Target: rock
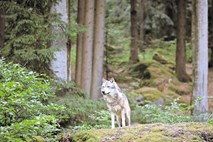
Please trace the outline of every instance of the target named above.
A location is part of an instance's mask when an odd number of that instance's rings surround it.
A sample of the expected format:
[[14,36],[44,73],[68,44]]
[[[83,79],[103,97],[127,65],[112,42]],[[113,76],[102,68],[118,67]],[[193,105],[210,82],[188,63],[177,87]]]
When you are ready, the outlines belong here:
[[138,125],[129,127],[110,129],[100,129],[96,130],[82,131],[77,133],[71,134],[70,138],[72,142],[126,142],[150,142],[178,142],[187,141],[185,142],[196,141],[198,142],[203,141],[212,141],[213,131],[213,125],[212,125],[205,123],[189,123],[167,124],[161,124],[157,123],[159,124],[150,124]]

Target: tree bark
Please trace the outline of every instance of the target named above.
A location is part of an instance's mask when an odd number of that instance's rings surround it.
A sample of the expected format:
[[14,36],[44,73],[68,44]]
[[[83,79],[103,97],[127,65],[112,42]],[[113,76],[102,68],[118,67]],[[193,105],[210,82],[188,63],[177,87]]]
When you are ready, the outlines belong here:
[[[81,75],[82,77],[81,72],[82,74],[81,69],[82,64],[83,44],[83,34],[85,33],[78,33],[77,40],[77,45],[76,49],[77,47],[76,53],[77,57],[76,55],[76,61],[75,76],[75,81],[77,85],[81,86]],[[85,0],[78,0],[78,14],[77,21],[79,25],[84,25],[84,16],[85,4]]]
[[4,46],[5,36],[5,20],[4,13],[0,8],[0,48],[1,50]]
[[140,51],[144,51],[145,50],[144,45],[144,16],[145,12],[144,8],[145,10],[144,4],[144,0],[140,0],[139,7],[140,14],[138,14],[139,20],[139,40],[138,44],[139,42],[139,47]]
[[93,0],[89,0],[85,1],[85,24],[87,28],[87,30],[84,34],[83,40],[83,53],[82,58],[81,77],[81,87],[89,94],[90,94],[91,84],[92,66],[92,62],[93,44],[93,38],[94,20],[94,7],[95,1]]
[[[72,44],[71,37],[68,37],[67,40],[67,81],[71,81],[72,77],[71,66],[71,52]],[[68,10],[68,26],[70,26],[71,22],[71,8],[72,10],[71,0],[67,0]]]
[[185,19],[186,11],[186,1],[184,0],[179,0],[178,3],[178,12],[177,34],[176,58],[176,70],[177,78],[180,80],[178,81],[187,82],[191,81],[191,78],[187,75],[186,70],[185,63],[186,65],[186,59],[185,54],[186,56],[185,38],[185,25],[186,17]]
[[210,30],[209,35],[210,35],[209,39],[209,43],[210,47],[209,47],[211,51],[211,53],[209,63],[209,67],[213,67],[213,40],[212,42],[213,34],[213,0],[211,0],[211,7],[210,11],[211,9],[210,14],[212,14],[208,17],[211,17]]
[[139,61],[138,54],[138,43],[137,45],[138,40],[137,25],[137,9],[136,11],[137,0],[132,0],[130,1],[131,7],[131,40],[130,49],[131,47],[130,52],[130,62],[135,63],[137,63]]
[[102,82],[103,72],[103,63],[104,45],[104,32],[105,6],[105,0],[96,0],[95,7],[96,8],[95,13],[95,17],[94,42],[93,53],[94,51],[93,59],[92,74],[92,78],[91,89],[90,98],[94,99],[98,99],[101,95],[100,91],[99,87],[100,88]]
[[[59,79],[66,81],[67,81],[67,73],[68,75],[67,68],[67,38],[63,33],[62,29],[57,25],[52,25],[54,26],[52,29],[54,34],[60,35],[60,39],[58,38],[55,39],[51,44],[51,48],[58,48],[59,50],[54,53],[55,60],[51,61],[51,67],[50,67],[55,74],[55,76]],[[61,15],[60,17],[63,22],[68,23],[68,13],[67,4],[67,0],[61,0],[56,4],[52,6],[51,11],[51,12],[55,13],[59,13]]]
[[193,112],[194,115],[198,117],[196,118],[201,121],[209,119],[208,118],[208,112],[207,114],[208,108],[208,92],[207,88],[208,80],[208,1],[206,0],[193,0],[192,3],[192,37],[193,57],[193,71],[194,75],[193,90],[193,98],[195,105]]

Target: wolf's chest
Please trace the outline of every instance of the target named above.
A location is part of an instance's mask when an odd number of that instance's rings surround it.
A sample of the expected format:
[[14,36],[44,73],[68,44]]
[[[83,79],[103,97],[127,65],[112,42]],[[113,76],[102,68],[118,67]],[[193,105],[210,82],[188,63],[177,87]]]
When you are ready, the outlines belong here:
[[108,106],[110,110],[111,111],[116,114],[122,113],[121,112],[123,108],[121,105],[117,104],[115,105],[111,106],[113,105],[108,105]]

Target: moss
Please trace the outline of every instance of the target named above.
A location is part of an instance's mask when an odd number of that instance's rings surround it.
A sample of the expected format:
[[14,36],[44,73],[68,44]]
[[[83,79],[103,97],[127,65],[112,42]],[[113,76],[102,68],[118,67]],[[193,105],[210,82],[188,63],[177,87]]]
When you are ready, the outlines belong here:
[[106,135],[106,133],[103,133],[103,131],[98,132],[100,131],[93,132],[93,130],[88,130],[90,131],[82,131],[78,133],[73,135],[72,140],[75,142],[91,142],[100,141],[100,139],[104,136],[102,135]]
[[150,73],[147,69],[150,65],[152,63],[148,62],[144,63],[146,62],[140,62],[132,66],[130,70],[131,70],[131,75],[138,78],[143,79],[150,79],[151,78],[151,74]]
[[74,141],[75,142],[84,142],[82,141],[89,142],[109,141],[122,142],[134,141],[143,142],[166,142],[187,141],[192,141],[196,142],[212,140],[211,139],[213,136],[213,125],[212,125],[205,123],[189,123],[167,124],[163,124],[157,123],[159,124],[151,124],[139,125],[128,127],[123,128],[107,129],[92,130],[79,132],[74,134],[72,134],[70,139]]
[[158,89],[154,88],[144,87],[145,88],[141,88],[137,90],[136,89],[136,93],[141,95],[145,97],[144,99],[150,101],[155,101],[159,99],[164,97],[164,96]]
[[176,142],[178,141],[174,139],[163,135],[159,133],[148,133],[150,134],[146,134],[142,136],[142,138],[137,139],[136,142]]
[[151,65],[147,68],[148,72],[150,72],[152,80],[153,79],[155,79],[160,77],[167,78],[175,77],[173,73],[168,67],[157,62],[153,61]]
[[136,136],[135,135],[131,133],[127,133],[122,135],[118,138],[119,139],[114,141],[116,142],[124,142],[134,140],[132,139]]

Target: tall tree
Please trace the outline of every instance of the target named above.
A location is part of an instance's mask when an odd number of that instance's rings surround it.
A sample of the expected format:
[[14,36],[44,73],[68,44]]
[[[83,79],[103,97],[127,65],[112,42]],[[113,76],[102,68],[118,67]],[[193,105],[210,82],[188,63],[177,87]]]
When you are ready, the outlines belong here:
[[5,16],[3,11],[0,7],[0,48],[1,50],[4,46],[5,32]]
[[[59,36],[61,37],[57,36],[55,39],[52,43],[51,47],[53,48],[57,48],[59,49],[58,51],[54,53],[55,58],[56,59],[51,62],[51,68],[57,77],[61,79],[66,81],[68,78],[67,79],[68,74],[67,69],[68,68],[67,63],[67,54],[71,54],[69,53],[67,53],[67,38],[60,27],[58,25],[54,25],[54,27],[52,28],[56,35],[61,35]],[[67,4],[67,0],[62,0],[57,3],[58,4],[53,5],[52,9],[52,13],[58,13],[61,15],[60,17],[63,22],[68,23],[68,13]]]
[[176,53],[176,73],[179,80],[183,82],[187,82],[191,80],[189,76],[187,75],[186,70],[185,63],[186,65],[186,55],[185,38],[185,25],[186,17],[185,19],[186,11],[186,1],[184,0],[179,0],[178,3],[178,9],[177,32],[177,36]]
[[104,44],[104,34],[105,10],[105,0],[96,0],[95,3],[95,19],[94,40],[93,55],[92,78],[90,98],[96,99],[100,97],[100,90],[97,88],[100,88],[102,82],[103,72],[103,62]]
[[210,16],[209,16],[211,19],[209,28],[210,27],[209,31],[210,29],[209,36],[210,36],[209,39],[209,43],[210,47],[209,47],[211,51],[211,53],[209,63],[209,67],[213,67],[213,40],[212,42],[213,34],[213,0],[211,0],[211,8],[209,14],[210,12]]
[[139,43],[139,47],[140,51],[144,51],[145,50],[144,47],[144,25],[145,21],[144,23],[145,11],[145,7],[144,0],[140,0],[139,5],[139,12],[138,16],[139,22],[139,39],[138,37],[139,42],[137,43]]
[[[82,33],[78,33],[77,40],[77,45],[76,49],[77,47],[76,53],[77,57],[76,55],[76,62],[75,75],[75,79],[76,85],[77,83],[80,87],[81,85],[81,74],[82,58],[83,50],[82,52],[83,46],[83,34],[85,33],[80,32]],[[78,0],[78,8],[77,21],[79,25],[84,25],[84,16],[85,0]]]
[[[196,104],[194,108],[193,113],[195,116],[199,116],[197,120],[207,120],[208,102],[208,93],[207,89],[208,79],[208,0],[193,0],[192,3],[192,37],[193,57],[193,71],[194,75],[193,90],[193,98],[196,103],[194,104]],[[204,115],[199,115],[202,114]]]
[[[67,80],[70,81],[72,77],[71,66],[71,53],[72,43],[71,38],[69,35],[67,38],[67,58],[66,56],[67,60]],[[72,5],[71,0],[67,0],[67,6],[68,12],[67,10],[68,14],[67,12],[68,16],[68,25],[70,28],[71,22],[71,15],[72,9],[71,11],[72,7],[71,9]]]
[[137,0],[132,0],[130,1],[131,7],[131,12],[130,10],[131,14],[131,37],[130,52],[130,62],[135,63],[137,63],[139,61],[138,54],[138,40],[137,25]]
[[93,44],[93,38],[94,20],[94,9],[95,1],[93,0],[85,1],[85,17],[84,21],[86,28],[87,26],[87,31],[84,33],[83,38],[83,47],[82,52],[83,52],[82,56],[81,79],[81,87],[84,88],[87,93],[90,94],[91,84],[92,66],[92,62]]

